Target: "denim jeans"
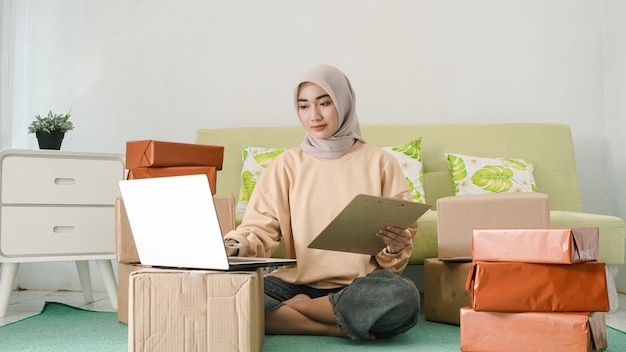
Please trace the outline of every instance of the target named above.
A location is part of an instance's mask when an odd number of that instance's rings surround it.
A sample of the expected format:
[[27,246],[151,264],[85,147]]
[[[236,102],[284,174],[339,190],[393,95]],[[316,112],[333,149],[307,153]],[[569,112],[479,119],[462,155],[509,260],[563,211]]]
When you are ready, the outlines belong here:
[[411,280],[386,270],[377,270],[364,277],[357,278],[349,285],[342,288],[332,289],[317,289],[304,285],[294,285],[272,277],[265,277],[265,314],[282,306],[284,301],[293,297],[298,294],[305,294],[312,298],[328,296],[338,323],[350,338],[355,340],[364,338],[367,333],[371,333],[378,338],[391,337],[405,332],[412,328],[417,322],[420,304],[420,297],[418,289]]

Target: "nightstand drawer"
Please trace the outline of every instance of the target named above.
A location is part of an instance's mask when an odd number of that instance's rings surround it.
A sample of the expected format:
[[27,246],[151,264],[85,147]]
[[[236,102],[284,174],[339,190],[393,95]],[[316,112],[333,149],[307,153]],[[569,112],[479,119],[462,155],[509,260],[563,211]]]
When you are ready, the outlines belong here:
[[0,256],[10,257],[15,256],[65,255],[80,254],[115,254],[114,225],[114,207],[25,207],[3,206],[0,211]]
[[1,169],[2,173],[2,189],[1,200],[3,204],[80,204],[113,205],[119,194],[118,181],[124,178],[124,165],[120,160],[110,159],[101,159],[97,160],[74,157],[55,157],[57,158],[35,156],[7,155],[2,161]]

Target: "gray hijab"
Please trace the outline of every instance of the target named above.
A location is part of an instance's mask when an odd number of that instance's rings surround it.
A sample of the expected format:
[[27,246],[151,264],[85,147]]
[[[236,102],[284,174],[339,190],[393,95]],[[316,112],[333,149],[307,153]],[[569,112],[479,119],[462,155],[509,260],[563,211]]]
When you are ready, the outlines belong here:
[[297,84],[295,94],[296,110],[297,106],[298,93],[300,85],[305,82],[310,82],[317,85],[327,92],[333,101],[337,110],[339,121],[339,127],[335,134],[328,138],[324,139],[319,139],[314,137],[307,132],[304,140],[301,144],[301,147],[305,153],[317,158],[330,159],[339,158],[349,150],[357,140],[365,142],[361,135],[360,127],[355,109],[355,94],[347,77],[338,69],[329,65],[319,65],[308,71]]

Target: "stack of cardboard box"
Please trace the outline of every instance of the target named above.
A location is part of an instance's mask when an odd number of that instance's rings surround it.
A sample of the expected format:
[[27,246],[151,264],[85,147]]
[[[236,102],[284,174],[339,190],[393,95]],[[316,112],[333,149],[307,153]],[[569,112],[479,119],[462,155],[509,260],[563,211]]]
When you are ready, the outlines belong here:
[[472,242],[473,264],[467,278],[466,287],[470,294],[470,304],[460,309],[461,351],[535,351],[539,350],[562,351],[602,351],[607,348],[605,313],[610,310],[604,263],[598,261],[598,228],[540,228],[536,229],[474,229]]
[[424,264],[424,308],[425,320],[460,325],[459,309],[469,305],[469,296],[465,288],[466,278],[472,266],[472,233],[475,228],[540,228],[549,227],[549,211],[548,196],[540,193],[512,193],[508,194],[491,194],[440,198],[437,202],[438,258],[427,259]]
[[[128,324],[129,283],[129,276],[131,272],[147,268],[141,264],[122,199],[118,197],[115,204],[115,229],[116,251],[116,259],[118,263],[118,320],[124,324]],[[214,201],[222,233],[225,234],[235,228],[235,214],[234,209],[235,199],[233,195],[225,196],[214,196]]]
[[[128,141],[126,145],[126,168],[128,172],[128,179],[136,179],[156,177],[177,176],[196,174],[206,174],[214,195],[217,179],[217,170],[221,170],[223,162],[224,147],[205,145],[147,140]],[[116,258],[118,262],[118,318],[120,322],[127,323],[128,307],[128,281],[130,272],[141,269],[140,261],[130,227],[122,199],[118,198],[115,204],[115,218]],[[215,203],[220,221],[220,225],[223,233],[234,228],[234,196],[215,197]]]
[[213,351],[260,352],[264,338],[263,270],[227,272],[204,270],[151,268],[131,272],[129,282],[129,316],[128,327],[129,351],[142,351],[161,352],[180,351],[209,352]]
[[[118,320],[129,325],[129,351],[260,351],[264,335],[263,290],[263,270],[232,272],[176,268],[152,268],[141,264],[122,199],[118,197],[115,207],[115,218],[116,252],[118,264]],[[197,174],[206,174],[215,195],[216,172],[222,168],[223,147],[155,141],[127,142],[127,158],[128,178],[132,179]],[[235,228],[234,195],[213,196],[222,234]]]

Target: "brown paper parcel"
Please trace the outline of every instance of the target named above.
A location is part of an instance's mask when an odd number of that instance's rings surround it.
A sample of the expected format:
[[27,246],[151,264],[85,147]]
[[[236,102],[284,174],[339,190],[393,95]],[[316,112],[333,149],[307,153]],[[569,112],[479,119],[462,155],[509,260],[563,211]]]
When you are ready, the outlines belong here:
[[222,169],[224,154],[224,146],[217,146],[187,143],[170,142],[151,140],[140,140],[126,142],[126,168],[130,169],[138,167],[160,167],[183,166],[213,166],[220,170]]
[[472,262],[442,261],[436,258],[429,258],[424,261],[424,316],[426,320],[451,324],[459,325],[459,308],[469,305],[469,295],[465,288],[465,283],[468,273],[472,267]]
[[245,352],[260,351],[264,337],[263,284],[263,270],[244,272],[225,272],[198,270],[153,269],[141,269],[130,273],[129,282],[128,331],[129,351],[148,351],[152,352],[191,351],[197,352],[230,351]]
[[470,308],[479,311],[519,312],[536,312],[609,311],[609,305],[605,269],[605,262],[589,262],[577,264],[543,264],[508,262],[475,262],[468,275],[466,287],[470,295]]
[[585,228],[555,228],[533,229],[474,229],[472,240],[472,256],[474,261],[494,261],[540,263],[567,264],[598,260],[599,232],[598,227],[587,227]]
[[468,352],[472,351],[491,352],[513,351],[524,352],[547,351],[586,352],[604,351],[607,347],[607,338],[605,313],[601,312],[551,313],[539,313],[535,312],[521,313],[478,312],[465,307],[460,310],[461,321],[460,338],[461,351]]
[[129,279],[130,273],[136,271],[144,269],[149,268],[149,266],[144,266],[140,264],[132,264],[118,263],[118,321],[124,324],[128,324],[128,316],[129,294]]
[[438,256],[439,260],[459,260],[472,261],[472,231],[476,228],[543,228],[550,227],[550,213],[548,195],[536,192],[525,192],[523,193],[506,193],[471,195],[442,197],[436,201],[437,217],[437,236]]

